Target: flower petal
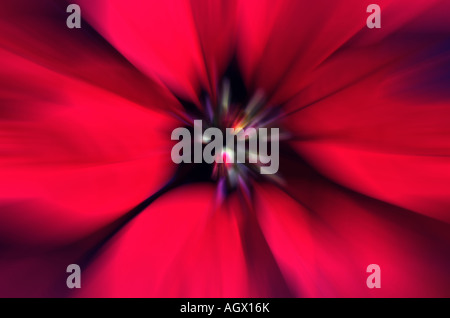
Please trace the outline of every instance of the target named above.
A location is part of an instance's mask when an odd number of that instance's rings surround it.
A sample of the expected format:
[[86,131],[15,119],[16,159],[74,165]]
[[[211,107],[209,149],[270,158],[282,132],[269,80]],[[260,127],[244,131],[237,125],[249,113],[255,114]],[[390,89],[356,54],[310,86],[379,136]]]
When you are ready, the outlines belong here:
[[[7,115],[0,119],[0,142],[1,146],[0,173],[2,177],[0,181],[0,227],[3,233],[8,233],[8,240],[37,244],[60,244],[80,237],[109,222],[161,188],[169,179],[175,167],[170,158],[170,128],[176,125],[176,121],[167,116],[140,106],[102,89],[54,72],[20,57],[0,49],[0,55],[5,64],[0,73],[0,81],[7,84],[11,89],[2,104]],[[155,100],[154,104],[162,104],[165,100]],[[22,108],[25,112],[17,112],[16,105]]]
[[89,266],[85,274],[85,286],[74,295],[83,297],[244,297],[247,293],[246,265],[241,245],[237,220],[233,210],[214,210],[214,187],[207,185],[192,185],[179,188],[164,194],[122,229],[101,251],[98,257]]
[[[447,269],[450,264],[449,253],[449,225],[369,198],[342,188],[312,172],[303,179],[294,172],[295,177],[289,178],[288,187],[290,196],[273,187],[259,185],[256,190],[259,213],[258,217],[265,236],[286,280],[297,297],[439,297],[449,294]],[[378,264],[381,270],[381,289],[370,289],[365,283],[370,274],[365,271],[370,264]]]

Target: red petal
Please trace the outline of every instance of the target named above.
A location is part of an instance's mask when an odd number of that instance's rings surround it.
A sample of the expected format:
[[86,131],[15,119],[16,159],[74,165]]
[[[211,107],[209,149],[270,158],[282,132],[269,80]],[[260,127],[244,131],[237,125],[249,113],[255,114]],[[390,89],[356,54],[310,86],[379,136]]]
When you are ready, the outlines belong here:
[[247,293],[245,261],[241,245],[237,220],[233,210],[214,210],[214,188],[206,185],[187,186],[173,190],[159,198],[131,222],[105,246],[98,258],[89,267],[86,273],[86,284],[77,295],[85,297],[244,297]]
[[[12,88],[3,104],[5,110],[9,110],[0,122],[0,140],[2,156],[0,160],[0,203],[10,207],[19,206],[15,214],[13,209],[0,209],[0,232],[10,240],[36,244],[45,242],[55,244],[78,238],[109,222],[161,188],[170,177],[175,167],[170,158],[170,129],[177,123],[169,117],[144,108],[101,89],[53,72],[38,65],[1,50],[0,55],[6,66],[0,70],[0,80]],[[7,82],[5,76],[10,70],[14,71],[12,76],[21,78],[21,81]],[[17,105],[25,111],[20,113],[15,109]],[[164,100],[155,100],[154,104],[163,104]]]
[[[258,187],[256,192],[259,211],[258,215],[265,237],[286,280],[296,297],[441,297],[449,294],[447,269],[450,264],[447,256],[449,252],[449,225],[401,209],[351,192],[311,173],[303,178],[298,176],[289,180],[289,192],[297,201],[273,187]],[[365,282],[370,274],[365,271],[370,264],[378,264],[381,270],[381,289],[369,289]]]
[[173,2],[153,1],[124,2],[120,0],[108,0],[106,1],[79,1],[84,11],[84,16],[97,31],[136,67],[147,75],[163,83],[174,92],[183,97],[196,102],[201,82],[207,84],[206,72],[197,33],[191,12],[189,1],[178,0]]

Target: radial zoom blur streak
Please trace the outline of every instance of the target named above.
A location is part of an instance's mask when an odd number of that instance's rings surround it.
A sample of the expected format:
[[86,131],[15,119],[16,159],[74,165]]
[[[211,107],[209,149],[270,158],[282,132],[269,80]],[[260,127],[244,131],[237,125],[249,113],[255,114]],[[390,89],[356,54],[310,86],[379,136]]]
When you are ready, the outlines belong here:
[[[0,297],[450,297],[450,21],[450,1],[376,0],[382,11],[380,29],[367,28],[367,6],[375,0],[241,0],[193,1],[83,0],[1,0],[0,5]],[[206,127],[246,129],[251,128],[279,128],[279,170],[274,175],[259,174],[260,164],[175,164],[171,158],[171,132],[179,126],[192,130],[197,119]],[[68,29],[66,8],[71,2],[81,6],[82,28]],[[81,265],[82,288],[70,290],[66,285],[68,264]],[[380,265],[381,289],[370,289],[366,284],[369,264]],[[223,158],[234,156],[225,150]],[[247,158],[255,155],[245,149]]]

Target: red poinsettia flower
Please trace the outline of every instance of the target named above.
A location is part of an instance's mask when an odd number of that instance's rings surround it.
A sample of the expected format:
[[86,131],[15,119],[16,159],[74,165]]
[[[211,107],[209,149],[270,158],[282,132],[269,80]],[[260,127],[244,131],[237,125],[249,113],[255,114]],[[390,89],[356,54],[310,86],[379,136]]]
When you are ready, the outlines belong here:
[[[100,0],[56,1],[5,0],[0,7],[0,296],[66,297],[323,297],[450,296],[450,76],[450,4],[445,0],[416,1],[378,0],[382,13],[382,28],[370,29],[366,25],[368,1],[241,0],[143,1]],[[280,129],[279,169],[276,174],[264,176],[257,172],[258,164],[175,164],[171,158],[171,132],[178,127],[192,128],[197,118],[217,128],[276,127]],[[78,3],[83,19],[81,29],[66,28],[67,4]],[[78,264],[82,270],[82,288],[66,288],[67,265]],[[381,288],[368,289],[366,268],[376,263],[381,269]]]

